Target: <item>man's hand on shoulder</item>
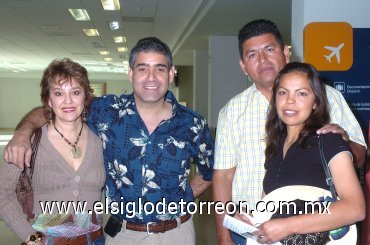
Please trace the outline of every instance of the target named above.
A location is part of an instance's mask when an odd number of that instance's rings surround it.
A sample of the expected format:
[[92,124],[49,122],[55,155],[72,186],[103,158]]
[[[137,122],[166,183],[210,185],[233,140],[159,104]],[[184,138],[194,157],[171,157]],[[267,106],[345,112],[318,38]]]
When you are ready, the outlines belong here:
[[4,153],[4,160],[8,162],[16,165],[21,171],[24,169],[24,165],[29,166],[30,161],[32,153],[31,146],[31,137],[33,133],[36,129],[41,127],[48,122],[44,115],[44,108],[42,107],[35,108],[25,116],[17,126],[13,137],[5,148]]
[[348,142],[350,141],[348,133],[341,127],[337,124],[328,124],[317,130],[317,134],[335,133],[343,135],[342,136],[343,140],[346,140],[344,141]]
[[361,168],[363,165],[365,161],[366,149],[366,147],[356,142],[351,141],[347,132],[337,124],[328,124],[317,130],[317,134],[335,133],[341,134],[343,139],[344,140],[349,143],[348,144],[352,151],[354,159],[353,160],[354,163],[357,168]]
[[25,135],[21,133],[16,132],[5,148],[4,153],[4,160],[8,162],[8,163],[12,163],[16,165],[21,171],[24,169],[24,165],[29,166],[30,161],[32,153],[30,138]]

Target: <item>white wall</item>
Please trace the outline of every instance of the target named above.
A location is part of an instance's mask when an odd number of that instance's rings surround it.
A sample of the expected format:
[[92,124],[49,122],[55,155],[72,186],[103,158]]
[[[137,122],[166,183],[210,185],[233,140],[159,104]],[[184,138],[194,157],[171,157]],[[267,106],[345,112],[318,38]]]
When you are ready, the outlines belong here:
[[35,79],[18,78],[0,78],[0,128],[15,128],[17,122],[21,119],[23,115],[31,109],[37,106],[41,105],[40,97],[40,93],[39,80]]
[[186,102],[186,106],[191,109],[193,108],[193,67],[191,66],[179,66],[175,69],[177,69],[179,78],[178,85],[179,97],[177,98],[179,102]]
[[216,128],[218,116],[220,110],[231,98],[240,93],[247,88],[247,78],[242,72],[239,63],[240,57],[238,49],[238,41],[236,36],[211,36],[209,39],[209,54],[210,58],[209,65],[209,91],[208,95],[209,97],[208,108],[209,124],[211,128]]
[[106,82],[107,86],[107,90],[106,93],[108,94],[112,94],[119,95],[123,93],[131,93],[132,91],[132,87],[131,83],[127,80],[101,80],[97,81],[95,80],[91,80],[91,82]]
[[195,50],[193,57],[194,64],[193,71],[194,69],[193,76],[194,85],[193,88],[193,109],[201,115],[209,122],[208,113],[208,92],[209,88],[208,73],[208,50]]
[[[15,128],[17,124],[23,116],[33,108],[41,105],[40,96],[40,89],[39,85],[41,77],[39,78],[10,78],[0,77],[0,128]],[[123,91],[132,92],[131,84],[127,81],[105,80],[107,83],[107,93],[120,95]],[[96,81],[92,78],[90,82],[100,82],[103,80]]]

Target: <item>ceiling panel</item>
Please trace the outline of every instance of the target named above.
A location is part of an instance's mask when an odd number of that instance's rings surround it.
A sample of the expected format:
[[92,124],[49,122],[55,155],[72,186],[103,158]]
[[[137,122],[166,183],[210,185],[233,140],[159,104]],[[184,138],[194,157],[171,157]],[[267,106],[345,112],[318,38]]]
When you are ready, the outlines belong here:
[[[147,0],[121,0],[121,11],[104,11],[99,0],[0,0],[0,76],[11,76],[15,68],[24,69],[28,71],[18,71],[17,76],[27,76],[27,72],[32,70],[33,74],[41,73],[45,66],[53,59],[67,56],[84,64],[88,64],[90,76],[108,76],[117,74],[117,70],[111,69],[107,62],[103,62],[104,56],[100,55],[98,51],[103,49],[109,51],[115,67],[123,66],[121,62],[127,60],[128,53],[118,53],[117,46],[127,46],[128,50],[134,46],[138,39],[149,36],[156,36],[166,42],[175,53],[175,65],[192,65],[192,54],[194,49],[207,49],[209,35],[235,35],[242,24],[253,18],[260,17],[270,18],[275,20],[286,36],[290,33],[291,0]],[[85,8],[90,15],[91,21],[74,21],[67,8]],[[110,30],[107,23],[112,20],[120,20],[123,28],[115,32]],[[87,37],[82,30],[84,28],[97,28],[100,33],[100,37]],[[126,35],[127,42],[123,44],[117,44],[113,42],[113,35]],[[118,73],[121,80],[124,74]]]

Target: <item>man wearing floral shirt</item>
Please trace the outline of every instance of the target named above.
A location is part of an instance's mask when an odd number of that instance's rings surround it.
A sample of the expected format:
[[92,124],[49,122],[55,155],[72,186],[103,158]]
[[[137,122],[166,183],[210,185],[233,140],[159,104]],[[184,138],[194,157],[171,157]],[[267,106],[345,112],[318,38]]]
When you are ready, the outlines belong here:
[[[113,219],[124,220],[129,223],[145,225],[145,232],[137,236],[146,241],[142,244],[150,244],[155,235],[147,235],[146,225],[152,226],[149,222],[161,223],[181,217],[187,218],[186,210],[179,209],[175,212],[169,212],[168,207],[164,207],[165,211],[144,212],[144,204],[149,202],[146,209],[152,209],[151,204],[173,202],[179,204],[181,199],[187,203],[192,201],[210,185],[212,177],[213,159],[213,142],[204,119],[195,113],[178,103],[168,88],[174,76],[174,70],[171,53],[166,45],[156,38],[146,38],[139,41],[136,46],[132,49],[129,61],[130,68],[128,75],[135,93],[118,97],[113,95],[101,97],[95,100],[90,108],[89,125],[103,141],[104,155],[107,173],[106,194],[112,207],[112,203],[133,203],[119,214],[113,215]],[[183,230],[188,232],[170,230],[158,236],[158,244],[172,244],[177,243],[190,244],[195,243],[192,220],[183,222],[180,227],[185,226]],[[127,243],[128,236],[134,236],[128,229],[119,233],[112,244]],[[190,161],[191,157],[197,165],[199,172],[191,181],[189,186],[187,179],[190,169]],[[182,238],[170,235],[170,233],[178,233]],[[108,236],[108,245],[110,240]]]
[[[202,117],[178,103],[173,95],[168,89],[174,77],[174,69],[171,52],[166,44],[154,37],[140,39],[131,52],[129,60],[129,71],[128,76],[133,88],[133,94],[117,96],[111,95],[98,98],[93,101],[88,118],[88,125],[103,141],[105,167],[107,172],[106,191],[111,214],[104,231],[108,234],[106,244],[195,244],[195,234],[192,219],[190,213],[195,205],[188,205],[211,184],[213,164],[213,156],[214,144],[207,125]],[[195,162],[199,171],[187,184],[191,158]],[[35,120],[29,120],[35,124]]]

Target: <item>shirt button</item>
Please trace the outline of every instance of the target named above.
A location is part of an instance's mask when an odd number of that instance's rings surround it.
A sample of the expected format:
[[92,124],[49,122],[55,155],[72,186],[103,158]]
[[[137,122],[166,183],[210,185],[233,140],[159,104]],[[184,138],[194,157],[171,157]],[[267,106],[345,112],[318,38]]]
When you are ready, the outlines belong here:
[[76,198],[79,194],[79,193],[76,189],[74,192],[73,190],[73,194]]
[[75,176],[75,181],[78,182],[79,182],[81,178],[79,177],[81,176]]

